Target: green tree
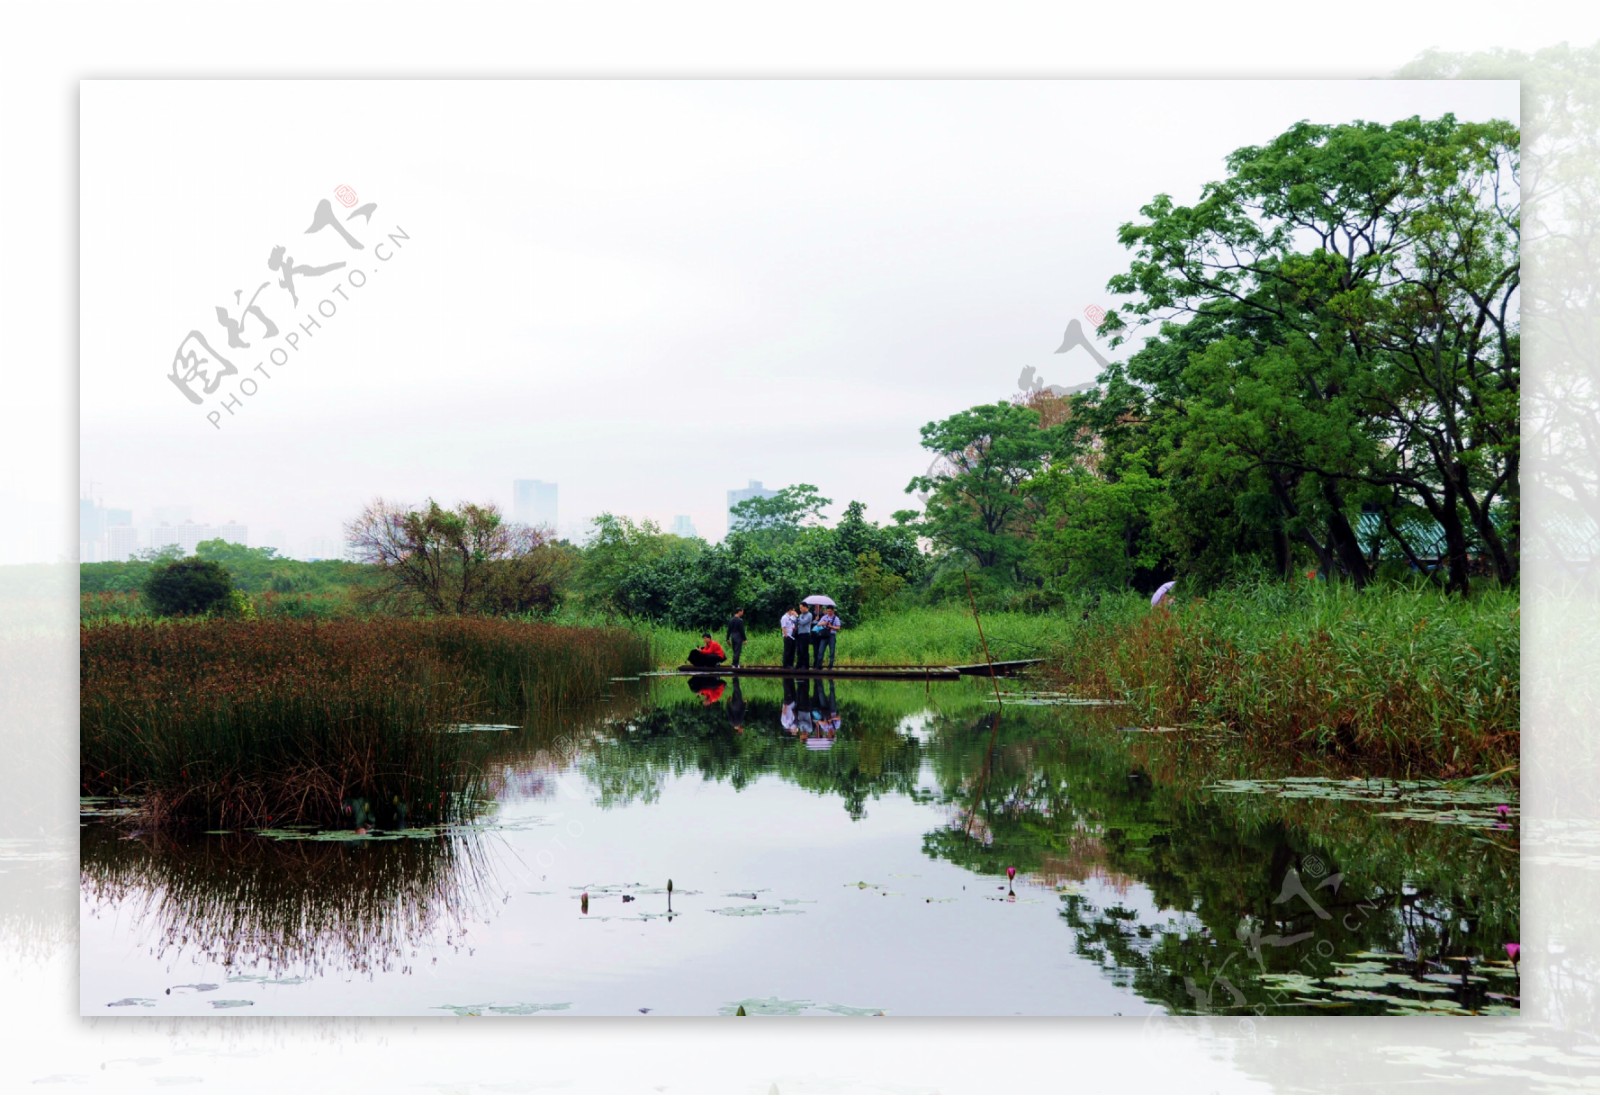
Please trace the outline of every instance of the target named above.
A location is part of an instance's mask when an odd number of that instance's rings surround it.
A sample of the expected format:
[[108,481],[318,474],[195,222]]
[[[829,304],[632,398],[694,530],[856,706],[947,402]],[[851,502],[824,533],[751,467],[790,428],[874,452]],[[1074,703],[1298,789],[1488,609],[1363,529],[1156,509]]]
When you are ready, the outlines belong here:
[[1039,496],[1044,510],[1030,552],[1029,567],[1050,585],[1059,583],[1070,589],[1111,590],[1123,588],[1143,577],[1149,585],[1162,561],[1162,547],[1154,533],[1151,515],[1161,508],[1164,483],[1136,465],[1113,479],[1096,475],[1079,463],[1054,468],[1031,481],[1028,488]]
[[146,604],[153,613],[163,616],[191,616],[214,612],[227,612],[232,606],[233,585],[228,570],[212,561],[190,558],[175,560],[154,566],[145,582],[143,593]]
[[758,537],[769,542],[779,537],[792,536],[805,527],[820,524],[824,511],[833,501],[821,496],[817,488],[809,483],[783,487],[771,496],[749,498],[735,505],[730,512],[730,536],[737,534]]
[[1024,489],[1025,482],[1048,467],[1052,454],[1067,447],[1068,436],[1062,427],[1041,429],[1039,411],[1009,402],[971,408],[922,428],[922,447],[944,457],[938,468],[912,480],[905,490],[928,492],[922,531],[941,547],[970,557],[979,567],[998,570],[1013,579],[1027,550],[1027,534],[1038,512],[1038,504]]
[[[1360,582],[1368,575],[1352,526],[1363,504],[1396,513],[1421,506],[1444,531],[1450,587],[1466,592],[1470,551],[1486,551],[1502,583],[1515,581],[1520,337],[1515,305],[1519,284],[1518,130],[1509,122],[1462,123],[1447,115],[1435,120],[1294,126],[1265,146],[1240,149],[1227,158],[1228,178],[1207,185],[1195,206],[1180,206],[1162,194],[1140,210],[1146,221],[1122,226],[1119,239],[1135,253],[1129,270],[1110,281],[1111,290],[1135,298],[1127,311],[1160,332],[1125,364],[1125,378],[1150,388],[1157,413],[1193,419],[1192,428],[1174,433],[1174,447],[1218,445],[1227,459],[1242,456],[1274,500],[1288,531],[1316,542],[1328,565]],[[1105,324],[1119,342],[1128,335],[1123,318],[1114,312]],[[1505,536],[1493,515],[1512,514]],[[1187,470],[1164,461],[1163,474]]]

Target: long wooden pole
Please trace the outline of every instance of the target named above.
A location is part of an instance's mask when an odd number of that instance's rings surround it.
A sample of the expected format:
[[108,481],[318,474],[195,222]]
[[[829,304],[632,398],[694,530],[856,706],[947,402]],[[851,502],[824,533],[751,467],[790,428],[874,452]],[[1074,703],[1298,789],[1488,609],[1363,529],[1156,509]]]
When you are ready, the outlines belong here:
[[998,688],[998,680],[993,668],[993,662],[982,627],[981,622],[972,589],[968,572],[964,568],[963,575],[969,597],[969,601],[979,635],[997,701],[997,706],[1001,705],[1001,694]]

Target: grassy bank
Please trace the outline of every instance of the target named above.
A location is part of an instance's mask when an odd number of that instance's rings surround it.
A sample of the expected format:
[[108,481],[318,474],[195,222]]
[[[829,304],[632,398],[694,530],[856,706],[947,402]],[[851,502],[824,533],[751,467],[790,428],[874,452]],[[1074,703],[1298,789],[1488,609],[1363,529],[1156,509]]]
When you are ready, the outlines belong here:
[[281,825],[287,822],[410,825],[447,818],[474,788],[473,736],[441,732],[445,726],[509,713],[545,709],[602,692],[609,677],[645,667],[647,650],[637,637],[618,630],[574,629],[482,619],[388,620],[332,622],[204,620],[157,625],[103,624],[80,629],[81,777],[83,795],[137,795],[152,821],[197,821],[219,826]]
[[[1078,694],[1127,700],[1142,719],[1168,724],[1219,723],[1259,743],[1381,761],[1439,775],[1488,771],[1517,763],[1519,748],[1520,600],[1515,592],[1485,589],[1464,602],[1427,589],[1377,588],[1360,593],[1319,582],[1243,587],[1153,610],[1145,598],[1131,594],[1087,600],[1054,614],[983,613],[983,629],[994,660],[1045,657],[1051,679]],[[909,610],[845,628],[838,640],[839,664],[982,662],[985,654],[970,612],[958,607]],[[700,639],[696,633],[634,623],[658,666],[676,666]],[[777,663],[782,649],[776,622],[750,621],[744,662]]]

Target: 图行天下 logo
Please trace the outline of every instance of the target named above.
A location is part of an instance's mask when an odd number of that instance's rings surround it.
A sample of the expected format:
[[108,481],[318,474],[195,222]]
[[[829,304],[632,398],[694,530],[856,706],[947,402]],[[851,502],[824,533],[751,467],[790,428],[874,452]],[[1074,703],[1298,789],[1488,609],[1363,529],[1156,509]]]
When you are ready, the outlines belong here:
[[[216,328],[191,330],[180,340],[166,376],[190,404],[206,408],[204,419],[220,431],[225,416],[235,417],[279,369],[288,367],[309,351],[313,340],[342,305],[355,300],[346,289],[359,290],[412,239],[401,226],[374,231],[372,220],[378,204],[370,202],[357,206],[356,190],[341,184],[334,193],[341,205],[354,208],[341,218],[327,198],[318,201],[309,225],[301,235],[317,238],[306,244],[311,256],[291,254],[289,245],[277,244],[269,251],[264,265],[274,277],[260,282],[247,297],[243,288],[234,290],[232,304],[214,306]],[[355,232],[375,240],[370,249]],[[369,257],[376,265],[369,267],[360,260]],[[311,295],[326,294],[313,303]]]

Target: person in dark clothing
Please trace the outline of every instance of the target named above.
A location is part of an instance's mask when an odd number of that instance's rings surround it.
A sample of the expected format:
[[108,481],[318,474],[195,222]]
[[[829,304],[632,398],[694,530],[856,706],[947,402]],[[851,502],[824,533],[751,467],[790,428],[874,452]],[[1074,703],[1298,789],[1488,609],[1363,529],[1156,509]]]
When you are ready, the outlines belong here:
[[742,648],[746,640],[744,617],[745,609],[741,607],[736,609],[728,621],[726,630],[729,650],[731,651],[731,667],[739,668]]
[[811,667],[811,654],[813,642],[813,629],[814,617],[809,605],[800,605],[795,627],[796,669],[807,670]]
[[724,661],[726,656],[723,648],[711,637],[710,633],[703,633],[701,638],[705,641],[701,647],[691,651],[688,656],[688,660],[691,665],[698,667],[710,667],[718,665]]

